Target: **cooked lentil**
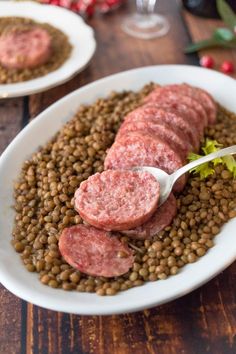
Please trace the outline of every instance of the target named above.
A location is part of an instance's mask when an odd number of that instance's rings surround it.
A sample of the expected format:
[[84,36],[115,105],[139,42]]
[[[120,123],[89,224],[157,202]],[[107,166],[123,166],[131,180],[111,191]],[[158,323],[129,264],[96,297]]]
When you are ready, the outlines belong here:
[[[98,99],[93,105],[81,107],[77,115],[59,131],[56,136],[24,163],[19,179],[15,184],[15,209],[16,213],[12,244],[21,255],[22,260],[29,272],[37,272],[42,283],[51,287],[84,292],[95,292],[99,295],[114,295],[119,291],[142,285],[146,281],[164,280],[170,275],[176,275],[185,264],[194,262],[206,254],[207,250],[214,245],[214,238],[220,231],[223,224],[236,215],[236,182],[223,166],[218,165],[214,174],[202,182],[197,176],[191,175],[184,191],[177,199],[178,212],[171,225],[167,227],[151,240],[132,240],[125,236],[121,236],[121,241],[128,244],[134,249],[135,261],[131,270],[122,276],[114,278],[94,277],[83,274],[68,265],[60,255],[58,248],[58,241],[61,231],[66,227],[82,223],[82,219],[75,211],[73,205],[73,196],[80,183],[93,173],[102,171],[106,150],[112,143],[124,116],[139,105],[143,97],[153,89],[153,84],[149,84],[138,92],[111,93],[107,99]],[[218,119],[216,124],[206,129],[205,133],[206,137],[216,139],[225,146],[236,144],[236,116],[219,106]]]
[[[72,46],[69,42],[68,38],[63,32],[56,28],[46,23],[39,23],[32,20],[28,18],[16,17],[0,17],[0,36],[7,27],[13,26],[24,25],[30,26],[35,25],[39,27],[44,28],[50,35],[52,39],[52,53],[48,61],[44,64],[35,68],[31,69],[10,69],[4,68],[0,63],[0,84],[4,84],[15,83],[29,80],[37,78],[45,75],[57,69],[67,60],[70,55],[72,50]],[[34,176],[33,171],[28,170],[28,181],[33,181]]]

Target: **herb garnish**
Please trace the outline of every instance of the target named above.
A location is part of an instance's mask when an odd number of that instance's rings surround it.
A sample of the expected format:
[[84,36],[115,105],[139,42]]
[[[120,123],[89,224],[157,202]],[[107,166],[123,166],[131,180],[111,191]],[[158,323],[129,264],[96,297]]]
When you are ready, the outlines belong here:
[[[229,155],[221,158],[217,158],[209,162],[205,163],[190,170],[190,172],[194,173],[195,174],[199,174],[201,180],[206,178],[211,175],[214,174],[215,170],[214,167],[220,164],[223,164],[232,174],[233,178],[236,178],[236,162],[233,156]],[[204,145],[201,149],[203,151],[204,155],[194,154],[196,153],[189,153],[188,158],[189,162],[194,161],[204,156],[217,151],[221,148],[222,148],[222,144],[220,144],[215,140],[206,139],[206,141]]]
[[227,4],[225,0],[217,0],[217,9],[219,14],[227,27],[215,29],[210,38],[188,45],[185,50],[185,53],[192,53],[205,48],[216,47],[232,48],[236,48],[236,15],[229,5]]

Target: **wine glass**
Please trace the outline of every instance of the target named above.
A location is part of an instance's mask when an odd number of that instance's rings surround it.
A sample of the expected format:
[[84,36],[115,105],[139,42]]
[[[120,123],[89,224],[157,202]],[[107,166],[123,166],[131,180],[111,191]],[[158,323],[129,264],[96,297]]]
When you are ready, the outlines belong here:
[[121,27],[127,34],[140,38],[145,39],[149,39],[164,36],[168,32],[170,27],[169,23],[165,17],[154,13],[155,3],[156,5],[156,0],[136,0],[136,13],[129,16],[124,20]]

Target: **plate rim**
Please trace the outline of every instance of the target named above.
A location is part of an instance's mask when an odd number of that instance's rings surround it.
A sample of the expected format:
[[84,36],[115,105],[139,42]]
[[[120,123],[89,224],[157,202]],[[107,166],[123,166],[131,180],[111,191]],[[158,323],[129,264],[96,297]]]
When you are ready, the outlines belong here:
[[[53,73],[57,73],[66,63],[70,58],[69,58],[57,69],[37,78],[20,82],[7,84],[0,84],[0,99],[12,98],[25,96],[42,92],[61,85],[70,80],[85,69],[91,61],[95,53],[97,47],[97,43],[95,37],[95,33],[92,27],[88,25],[85,21],[80,15],[73,12],[63,7],[59,7],[55,5],[43,4],[28,0],[20,2],[9,1],[0,0],[0,7],[6,7],[10,8],[14,6],[14,8],[23,8],[28,5],[33,8],[33,10],[37,11],[37,8],[44,9],[42,8],[48,9],[57,13],[66,14],[77,21],[84,29],[87,33],[86,36],[91,38],[89,39],[90,45],[88,59],[78,68],[73,70],[69,75],[64,76],[60,79],[55,80],[50,83],[46,84],[40,83],[38,88],[34,81],[46,78]],[[17,91],[18,85],[24,85],[27,87]],[[29,87],[31,83],[36,85],[33,89]],[[10,88],[9,92],[9,86],[13,86],[13,93]],[[40,18],[34,20],[40,22]],[[7,17],[4,15],[0,15],[0,17]],[[57,28],[63,32],[61,28],[57,27]],[[55,28],[57,26],[52,24]],[[51,24],[49,21],[47,23]],[[69,35],[68,38],[70,40]]]
[[[174,300],[196,289],[204,284],[214,277],[231,264],[236,258],[236,246],[230,257],[224,265],[220,264],[211,271],[210,276],[205,277],[200,281],[194,284],[193,278],[189,283],[187,288],[186,286],[180,293],[178,292],[173,295],[166,297],[160,301],[153,301],[148,303],[130,306],[126,307],[124,303],[117,309],[114,310],[111,305],[102,310],[94,309],[94,305],[85,309],[80,308],[72,311],[71,310],[67,310],[66,305],[59,309],[57,304],[50,304],[46,303],[42,304],[41,300],[36,296],[32,302],[32,296],[28,296],[27,292],[22,294],[22,288],[16,292],[13,284],[6,281],[0,266],[0,278],[3,285],[9,290],[17,296],[21,297],[21,298],[34,304],[51,310],[84,315],[107,315],[134,312],[141,310],[145,308],[150,308]],[[95,81],[80,88],[70,93],[50,106],[42,112],[26,127],[18,134],[5,150],[0,158],[0,171],[1,169],[2,161],[6,158],[9,151],[14,148],[14,144],[29,129],[28,127],[34,124],[40,124],[40,117],[46,116],[54,108],[65,103],[67,100],[89,89],[93,86],[99,86],[100,84],[118,77],[124,75],[134,72],[145,70],[151,70],[157,68],[168,70],[182,69],[197,71],[207,71],[209,75],[209,70],[187,65],[153,65],[120,72]],[[231,81],[236,85],[236,81],[221,73],[213,72],[213,76],[216,75]],[[120,294],[132,291],[131,289],[114,296],[117,298],[121,297],[121,301],[123,300]],[[205,259],[206,255],[198,260],[197,264]],[[183,269],[189,268],[193,265],[185,265]],[[215,245],[212,250],[217,249],[216,254],[218,249]],[[173,278],[177,279],[179,273]],[[143,286],[147,287],[149,283]],[[55,291],[64,291],[56,289]],[[123,88],[125,91],[125,83]],[[38,282],[38,278],[34,280]],[[208,256],[209,259],[210,252]]]

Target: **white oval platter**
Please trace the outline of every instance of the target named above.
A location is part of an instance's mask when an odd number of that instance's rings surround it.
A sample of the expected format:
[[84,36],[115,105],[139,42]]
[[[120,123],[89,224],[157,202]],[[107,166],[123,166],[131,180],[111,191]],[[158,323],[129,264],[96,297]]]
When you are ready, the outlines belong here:
[[22,131],[18,135],[7,148],[0,158],[0,263],[0,282],[10,291],[21,298],[32,303],[48,309],[83,315],[101,315],[125,313],[136,311],[162,304],[184,295],[190,292],[208,281],[231,264],[236,258],[236,244],[235,240],[236,218],[225,224],[220,234],[216,238],[216,244],[207,254],[194,264],[183,267],[179,274],[160,281],[147,283],[140,287],[130,289],[119,293],[115,296],[100,297],[94,294],[89,293],[67,292],[62,290],[50,288],[41,284],[36,274],[29,273],[22,264],[19,256],[14,250],[10,243],[14,214],[12,207],[13,203],[13,182],[18,176],[22,163],[26,159],[57,132],[63,124],[73,116],[81,104],[92,103],[99,97],[105,97],[112,91],[137,90],[152,80],[160,84],[179,83],[184,82],[201,87],[209,91],[215,99],[230,110],[236,112],[236,102],[234,98],[236,90],[236,81],[224,75],[211,70],[188,66],[174,65],[163,65],[140,68],[113,75],[97,81],[77,90],[58,101],[44,111],[36,118]]

